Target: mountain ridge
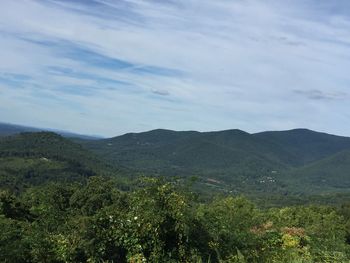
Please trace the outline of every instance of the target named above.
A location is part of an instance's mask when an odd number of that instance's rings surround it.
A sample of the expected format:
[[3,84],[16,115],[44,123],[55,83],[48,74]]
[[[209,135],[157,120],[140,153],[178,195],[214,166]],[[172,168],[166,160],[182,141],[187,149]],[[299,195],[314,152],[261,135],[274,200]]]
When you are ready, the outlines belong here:
[[[330,157],[342,151],[350,149],[350,138],[300,128],[284,131],[271,131],[251,134],[237,129],[211,132],[177,131],[159,129],[138,133],[131,133],[106,139],[91,141],[81,141],[83,146],[110,162],[121,165],[142,173],[151,174],[186,176],[196,175],[205,180],[209,178],[220,180],[227,188],[244,187],[244,181],[258,189],[268,191],[275,185],[281,188],[286,184],[291,184],[289,178],[293,176],[303,167],[315,163],[315,166],[322,165],[317,162]],[[300,180],[300,183],[293,180],[294,189],[300,187],[305,188],[301,183],[309,180]],[[346,171],[342,171],[342,175],[338,173],[337,177],[346,178]],[[301,169],[300,174],[306,177],[309,176]],[[331,164],[336,167],[336,161]]]
[[[309,190],[316,193],[350,189],[350,176],[348,172],[350,168],[350,158],[347,157],[350,150],[350,138],[299,128],[285,131],[270,131],[258,133],[250,133],[237,129],[207,132],[189,131],[176,131],[164,129],[157,129],[146,132],[136,133],[131,133],[104,139],[67,138],[94,155],[107,164],[114,167],[121,167],[127,170],[129,174],[135,174],[173,176],[188,178],[195,176],[204,184],[219,187],[224,190],[244,193],[252,191],[265,192],[273,191],[284,192],[294,191],[300,193],[305,193]],[[28,143],[40,145],[41,135],[45,133],[33,133],[38,141]],[[86,153],[79,154],[75,147],[72,151],[77,153],[77,159],[81,154],[83,163]],[[47,146],[51,149],[59,149],[52,143]],[[15,135],[20,138],[31,133]],[[25,140],[19,144],[26,145]],[[9,147],[19,147],[13,145]],[[65,154],[70,155],[69,151]]]

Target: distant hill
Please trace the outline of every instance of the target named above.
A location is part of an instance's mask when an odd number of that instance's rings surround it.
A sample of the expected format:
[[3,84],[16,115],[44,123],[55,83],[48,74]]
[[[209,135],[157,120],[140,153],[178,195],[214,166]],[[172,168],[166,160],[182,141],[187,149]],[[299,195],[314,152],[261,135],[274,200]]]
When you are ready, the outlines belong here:
[[[319,191],[333,189],[344,190],[339,183],[345,178],[349,178],[347,167],[350,163],[346,160],[341,166],[336,156],[345,150],[350,150],[350,138],[321,133],[305,129],[298,129],[286,131],[275,131],[250,134],[240,130],[230,130],[214,132],[176,131],[158,129],[141,133],[131,133],[112,138],[92,141],[86,140],[81,141],[82,145],[111,163],[124,166],[134,170],[148,174],[174,175],[181,176],[198,176],[203,183],[229,191],[278,191],[283,192],[289,189],[290,183],[295,191],[299,191],[297,186],[301,186],[303,192],[307,191],[308,184],[312,184],[316,180],[325,180],[333,187],[326,187],[327,182],[313,189]],[[327,175],[320,173],[324,166],[328,167],[329,180],[319,179]],[[305,181],[304,185],[297,183]],[[337,171],[335,174],[330,171]]]
[[87,165],[96,162],[97,158],[91,153],[78,144],[62,136],[52,132],[26,132],[0,138],[0,156],[37,156],[58,159],[70,160],[86,164]]
[[291,157],[290,163],[297,166],[303,165],[324,158],[328,156],[347,149],[350,149],[350,138],[341,136],[329,135],[331,134],[317,132],[306,129],[293,129],[295,130],[283,131],[274,131],[258,133],[253,135],[255,137],[278,145],[289,153],[289,157]]
[[35,133],[22,133],[6,137],[0,138],[0,186],[14,190],[19,190],[27,186],[42,184],[49,181],[52,182],[56,181],[65,182],[78,181],[80,182],[93,175],[102,174],[107,174],[112,172],[112,168],[90,152],[78,144],[57,134],[50,132],[39,132]]
[[238,130],[230,130],[219,132],[210,132],[204,133],[188,131],[189,132],[179,132],[158,129],[149,132],[139,133],[132,133],[104,140],[86,141],[84,145],[104,158],[110,161],[145,171],[176,174],[181,173],[202,173],[223,172],[234,169],[241,172],[257,171],[273,169],[284,167],[280,153],[284,149],[276,149],[277,145],[271,144],[255,138],[248,133]]
[[38,132],[45,131],[54,132],[68,138],[75,138],[91,140],[97,139],[101,139],[101,137],[95,136],[83,135],[70,132],[57,130],[53,129],[38,128],[19,125],[6,123],[0,123],[0,137],[3,136],[8,136],[25,132]]
[[4,134],[16,134],[11,136],[0,136],[0,185],[12,185],[12,187],[25,187],[25,184],[40,184],[47,181],[80,181],[92,175],[99,174],[115,175],[121,173],[130,177],[142,174],[149,175],[175,176],[179,178],[195,179],[195,187],[205,192],[226,192],[250,194],[259,193],[296,194],[318,194],[350,191],[350,138],[321,133],[305,129],[297,129],[286,131],[273,131],[251,134],[237,129],[212,132],[176,131],[160,129],[139,133],[131,133],[107,139],[99,139],[87,137],[73,137],[67,138],[52,132],[34,132],[17,133],[23,131],[23,126],[3,125],[0,130]]
[[350,191],[350,150],[345,150],[306,165],[292,170],[283,175],[282,180],[286,183],[296,192],[301,192],[299,193],[307,192],[309,193],[343,191]]

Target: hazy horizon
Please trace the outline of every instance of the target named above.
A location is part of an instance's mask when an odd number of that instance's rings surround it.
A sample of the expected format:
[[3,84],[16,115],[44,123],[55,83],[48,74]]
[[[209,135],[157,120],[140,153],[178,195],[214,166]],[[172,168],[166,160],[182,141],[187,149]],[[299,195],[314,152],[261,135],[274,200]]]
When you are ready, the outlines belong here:
[[75,132],[71,130],[67,130],[58,128],[46,127],[30,126],[26,126],[21,124],[15,123],[1,122],[0,120],[0,125],[2,124],[23,127],[38,129],[42,129],[44,131],[59,132],[66,133],[70,133],[73,135],[79,135],[104,139],[121,136],[126,134],[135,133],[141,133],[150,132],[156,130],[166,130],[178,132],[198,132],[202,133],[211,132],[218,132],[234,130],[239,130],[243,132],[246,132],[250,134],[254,134],[266,132],[279,132],[295,130],[309,130],[314,132],[323,133],[336,136],[349,137],[350,139],[350,136],[338,134],[333,134],[329,133],[326,131],[316,130],[312,130],[308,128],[302,127],[296,127],[291,129],[277,130],[279,129],[273,130],[263,130],[255,132],[250,132],[237,128],[233,128],[221,130],[182,130],[162,128],[157,128],[150,130],[132,131],[128,131],[124,133],[116,133],[112,135],[108,136],[106,136],[99,134],[93,134],[88,131],[84,133]]

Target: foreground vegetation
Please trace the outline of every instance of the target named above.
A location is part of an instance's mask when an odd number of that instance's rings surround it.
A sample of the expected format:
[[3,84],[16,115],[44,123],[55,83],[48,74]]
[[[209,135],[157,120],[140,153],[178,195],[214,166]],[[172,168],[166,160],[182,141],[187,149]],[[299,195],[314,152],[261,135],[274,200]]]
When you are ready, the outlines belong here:
[[339,207],[315,206],[299,206],[259,210],[253,203],[242,197],[231,196],[213,199],[210,203],[198,203],[195,195],[175,182],[165,182],[160,179],[150,178],[141,179],[133,191],[121,192],[113,180],[102,177],[90,177],[87,183],[49,183],[41,186],[31,187],[16,196],[8,191],[2,190],[0,196],[0,257],[3,262],[350,262],[350,204]]

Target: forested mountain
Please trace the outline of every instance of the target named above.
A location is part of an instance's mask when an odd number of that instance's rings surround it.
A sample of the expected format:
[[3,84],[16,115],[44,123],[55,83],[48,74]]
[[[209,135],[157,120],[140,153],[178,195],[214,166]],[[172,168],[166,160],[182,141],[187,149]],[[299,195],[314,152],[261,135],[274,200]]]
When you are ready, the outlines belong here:
[[292,165],[298,166],[312,162],[334,154],[346,149],[350,149],[350,137],[337,136],[305,129],[293,129],[295,130],[283,131],[276,131],[257,133],[252,136],[277,144],[288,152],[292,157],[290,161]]
[[35,133],[22,133],[15,135],[0,138],[0,186],[19,190],[26,186],[43,184],[47,182],[58,181],[81,181],[91,176],[99,174],[107,174],[113,172],[113,168],[85,149],[80,145],[57,134],[50,132],[39,132]]
[[138,134],[134,133],[128,134],[114,138],[83,143],[88,148],[97,153],[105,159],[143,171],[162,173],[170,173],[171,175],[183,173],[187,174],[204,173],[223,173],[233,170],[244,173],[254,173],[267,170],[272,170],[286,166],[282,161],[284,157],[280,153],[283,149],[276,149],[276,145],[255,138],[245,132],[238,130],[231,130],[219,132],[213,132],[203,133],[188,131],[190,132],[178,132],[167,130],[155,130]]
[[[130,177],[140,174],[148,175],[175,176],[182,178],[197,178],[195,186],[203,192],[228,192],[248,194],[270,193],[285,194],[317,194],[350,191],[350,177],[349,173],[350,163],[350,138],[326,134],[304,129],[285,131],[265,132],[252,134],[239,130],[229,130],[213,132],[177,131],[159,129],[147,132],[127,134],[107,139],[91,140],[78,138],[68,139],[51,132],[23,133],[12,136],[0,138],[0,146],[1,166],[8,168],[2,170],[3,178],[13,178],[10,184],[14,184],[13,177],[9,176],[8,167],[17,167],[22,173],[19,180],[35,183],[48,180],[45,174],[65,180],[92,175],[110,173],[123,170]],[[29,174],[40,171],[40,175],[33,176]],[[66,170],[66,176],[57,175]]]
[[[80,141],[84,146],[111,163],[128,167],[128,168],[148,174],[174,175],[185,176],[198,176],[205,184],[231,191],[272,191],[283,192],[291,190],[304,193],[311,189],[318,192],[350,189],[347,183],[350,179],[347,168],[349,164],[347,159],[337,158],[337,154],[350,148],[350,138],[321,133],[305,129],[300,129],[250,134],[240,130],[230,130],[214,132],[197,132],[193,131],[181,132],[160,129],[141,133],[132,133],[112,138],[93,141]],[[332,161],[327,161],[329,157]]]
[[294,188],[295,191],[311,193],[314,192],[331,191],[350,191],[350,150],[345,150],[338,153],[290,171],[285,174],[283,180],[288,184],[290,188]]

